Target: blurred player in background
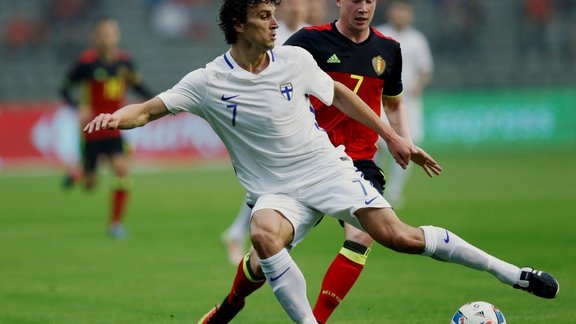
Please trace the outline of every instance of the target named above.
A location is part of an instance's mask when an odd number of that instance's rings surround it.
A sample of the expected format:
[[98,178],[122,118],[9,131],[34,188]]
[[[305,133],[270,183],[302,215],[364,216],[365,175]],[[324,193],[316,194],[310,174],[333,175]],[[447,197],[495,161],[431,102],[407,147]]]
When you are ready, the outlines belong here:
[[[128,54],[119,49],[120,33],[118,22],[114,19],[109,17],[105,17],[98,20],[93,29],[93,47],[83,52],[69,71],[60,89],[62,97],[69,106],[77,108],[81,125],[85,124],[90,120],[101,113],[113,112],[123,105],[127,89],[131,87],[140,96],[147,100],[154,95],[142,84],[140,75],[135,68],[133,61]],[[116,178],[112,189],[110,214],[108,226],[108,234],[114,238],[121,238],[125,236],[125,230],[122,221],[129,196],[131,181],[129,173],[129,163],[125,148],[125,144],[119,130],[112,130],[104,132],[82,134],[82,172],[69,172],[64,181],[64,187],[71,187],[77,182],[82,182],[86,189],[93,190],[96,181],[98,161],[102,157],[106,157]],[[72,94],[73,87],[81,86],[80,95],[78,101]]]
[[[396,0],[389,4],[387,12],[387,23],[376,27],[381,33],[394,39],[400,43],[403,63],[402,80],[404,88],[403,97],[408,117],[409,126],[413,142],[418,145],[422,144],[424,137],[423,102],[422,93],[431,80],[433,69],[433,61],[429,44],[423,33],[415,29],[412,25],[414,18],[414,10],[411,4],[405,0]],[[402,194],[410,172],[411,166],[404,170],[393,163],[388,163],[387,182],[385,196],[390,203],[397,208],[403,204],[404,199]],[[385,152],[381,152],[377,155],[378,165],[384,165],[384,158]]]
[[[226,249],[229,262],[233,265],[237,265],[243,258],[245,254],[246,239],[248,235],[250,219],[251,209],[243,202],[233,222],[224,232],[221,237],[222,242]],[[309,11],[307,5],[309,0],[283,0],[278,8],[279,17],[277,21],[279,26],[276,32],[276,45],[281,45],[293,34],[303,27],[308,26],[306,22],[307,15]]]
[[319,25],[327,23],[326,19],[328,15],[328,5],[327,0],[307,0],[308,4],[308,14],[306,20],[308,24],[313,25]]
[[302,28],[309,25],[306,20],[309,12],[308,5],[308,0],[283,0],[278,9],[278,19],[277,19],[279,27],[276,31],[276,40],[275,44],[279,45],[283,44],[290,36]]

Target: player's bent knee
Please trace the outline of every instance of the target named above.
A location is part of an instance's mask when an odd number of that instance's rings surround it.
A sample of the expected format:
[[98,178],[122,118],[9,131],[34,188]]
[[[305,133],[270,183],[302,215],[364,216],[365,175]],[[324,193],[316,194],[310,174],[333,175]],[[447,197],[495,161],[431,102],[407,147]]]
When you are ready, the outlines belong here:
[[257,227],[252,226],[251,229],[250,234],[250,238],[251,242],[255,245],[255,249],[258,246],[272,243],[274,238],[274,235],[270,232],[264,229]]
[[254,248],[261,259],[265,259],[274,255],[280,251],[284,247],[283,240],[277,232],[270,231],[260,227],[256,226],[252,226],[251,231],[250,238]]

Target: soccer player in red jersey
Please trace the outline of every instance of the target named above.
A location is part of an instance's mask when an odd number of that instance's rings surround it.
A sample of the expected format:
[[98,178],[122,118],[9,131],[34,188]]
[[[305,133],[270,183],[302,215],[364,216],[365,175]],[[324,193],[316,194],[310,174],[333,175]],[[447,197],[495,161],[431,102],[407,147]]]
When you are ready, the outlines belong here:
[[[135,68],[131,56],[119,49],[120,33],[119,26],[116,20],[108,16],[97,21],[93,30],[93,48],[88,49],[81,54],[68,73],[60,90],[61,95],[67,104],[78,109],[80,124],[84,125],[90,120],[101,113],[111,113],[123,105],[127,90],[130,86],[141,97],[145,99],[153,98],[153,94],[142,84],[140,75]],[[67,175],[64,183],[64,187],[70,187],[76,182],[82,180],[85,188],[89,190],[93,189],[96,181],[98,160],[101,156],[105,156],[109,161],[116,179],[112,192],[111,211],[108,230],[109,235],[114,238],[122,238],[125,234],[122,220],[129,194],[131,185],[128,160],[123,139],[119,130],[110,130],[105,132],[91,133],[82,133],[82,166],[83,172],[80,174],[71,172]],[[82,88],[79,100],[73,98],[72,89],[79,84]]]
[[[342,83],[359,95],[376,114],[380,115],[382,105],[392,128],[400,135],[411,142],[407,118],[402,101],[402,57],[399,43],[381,34],[370,26],[376,6],[376,1],[352,1],[342,0],[337,2],[339,9],[339,17],[337,21],[323,25],[304,28],[291,37],[285,44],[303,47],[312,54],[321,69],[328,73],[333,79]],[[324,324],[355,283],[364,267],[373,240],[367,233],[340,221],[345,230],[345,239],[342,247],[325,274],[314,310],[315,319]],[[353,160],[356,167],[371,184],[382,194],[384,189],[385,179],[382,170],[373,162],[377,149],[378,134],[362,124],[348,117],[332,106],[327,106],[313,99],[318,124],[327,132],[332,143],[336,146],[344,146],[346,152]]]

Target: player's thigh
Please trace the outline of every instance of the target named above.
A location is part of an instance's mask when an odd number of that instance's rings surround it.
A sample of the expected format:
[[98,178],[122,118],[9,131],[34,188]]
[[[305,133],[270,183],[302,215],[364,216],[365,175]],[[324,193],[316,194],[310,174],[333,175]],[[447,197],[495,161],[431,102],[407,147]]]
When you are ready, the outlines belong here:
[[255,210],[252,216],[252,220],[250,226],[250,237],[253,245],[261,258],[267,258],[274,255],[284,248],[289,246],[291,241],[292,243],[294,231],[289,220],[283,216],[283,214],[276,210],[268,208]]
[[252,210],[253,216],[258,210],[269,209],[275,210],[280,213],[285,219],[289,221],[293,231],[293,238],[288,247],[290,249],[294,248],[300,241],[302,241],[309,231],[319,220],[322,216],[322,214],[316,210],[306,206],[299,201],[289,196],[280,194],[267,194],[259,197],[256,202]]

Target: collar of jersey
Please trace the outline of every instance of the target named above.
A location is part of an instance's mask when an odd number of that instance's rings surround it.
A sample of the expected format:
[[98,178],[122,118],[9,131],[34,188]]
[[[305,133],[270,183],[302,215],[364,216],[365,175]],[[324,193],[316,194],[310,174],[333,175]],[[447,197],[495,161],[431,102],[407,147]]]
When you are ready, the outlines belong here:
[[360,47],[369,42],[373,36],[374,32],[372,26],[369,27],[369,36],[363,41],[359,43],[357,43],[353,41],[349,38],[341,33],[336,26],[336,24],[337,20],[335,20],[331,23],[332,29],[338,36],[340,38],[344,41],[352,45],[353,46]]
[[270,59],[270,64],[264,70],[257,74],[252,73],[242,68],[233,58],[229,50],[222,56],[224,61],[227,68],[235,73],[242,75],[248,76],[252,78],[260,76],[270,68],[270,65],[276,62],[276,53],[272,49],[266,52]]

